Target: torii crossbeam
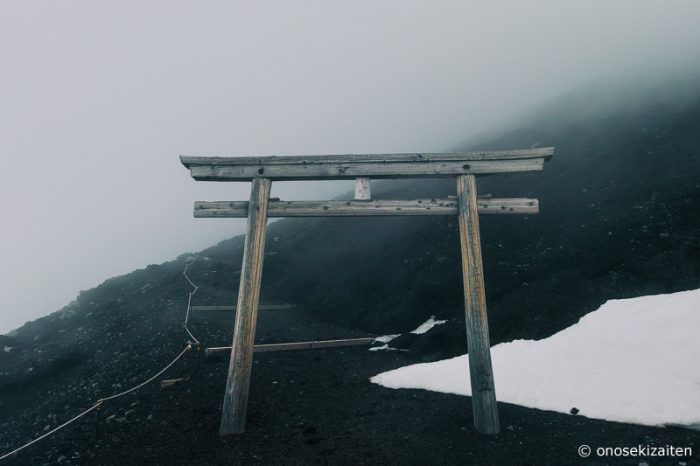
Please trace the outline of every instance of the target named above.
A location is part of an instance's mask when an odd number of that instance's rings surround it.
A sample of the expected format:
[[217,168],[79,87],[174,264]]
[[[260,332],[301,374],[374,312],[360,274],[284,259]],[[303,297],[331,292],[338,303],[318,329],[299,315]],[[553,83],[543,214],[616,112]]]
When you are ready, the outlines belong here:
[[[539,207],[537,199],[511,199],[477,198],[475,175],[537,171],[542,170],[545,161],[554,155],[554,147],[521,150],[432,153],[245,157],[179,157],[194,179],[204,181],[252,181],[250,201],[195,202],[194,217],[247,217],[247,224],[229,369],[220,428],[221,436],[244,432],[263,262],[267,217],[278,217],[434,215],[458,216],[460,235],[468,347],[474,423],[478,431],[491,434],[500,432],[491,359],[479,227],[479,214],[538,214]],[[457,196],[444,199],[394,200],[371,200],[370,182],[371,178],[426,178],[456,177]],[[333,180],[356,179],[355,201],[282,201],[269,198],[272,180]]]

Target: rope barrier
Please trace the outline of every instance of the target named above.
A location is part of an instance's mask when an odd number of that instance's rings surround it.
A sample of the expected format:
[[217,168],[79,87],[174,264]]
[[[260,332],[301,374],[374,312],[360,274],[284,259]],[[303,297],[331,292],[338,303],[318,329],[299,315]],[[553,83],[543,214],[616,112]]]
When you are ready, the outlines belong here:
[[10,452],[0,456],[0,460],[7,458],[20,451],[32,445],[49,436],[80,418],[99,407],[102,403],[95,403],[94,405],[73,418],[59,426],[35,439],[16,449]]
[[59,426],[35,439],[16,449],[0,456],[0,461],[20,451],[49,436],[65,427],[94,410],[100,408],[103,402],[123,396],[140,388],[154,380],[168,369],[188,351],[193,347],[188,343],[184,350],[171,362],[156,374],[140,384],[130,389],[108,397],[98,399],[98,401],[89,408]]
[[156,374],[142,383],[120,393],[107,397],[98,399],[97,404],[101,404],[102,402],[118,398],[122,396],[132,392],[146,385],[151,382],[158,377],[168,369],[184,355],[188,351],[192,348],[192,344],[188,342],[186,346],[178,356]]
[[[46,433],[30,441],[18,448],[0,456],[1,461],[17,453],[51,435],[81,418],[87,414],[95,410],[99,410],[103,402],[115,399],[137,390],[142,387],[148,384],[160,376],[179,360],[186,352],[192,349],[193,341],[188,341],[184,349],[169,363],[154,375],[143,382],[133,387],[119,393],[106,397],[98,399],[94,404],[74,417]],[[192,334],[187,325],[191,308],[191,304],[192,296],[196,293],[198,288],[190,279],[187,274],[188,267],[195,263],[198,256],[193,260],[186,263],[183,274],[188,282],[193,286],[193,290],[189,293],[187,309],[184,324],[185,329],[196,345],[201,345],[200,341]]]
[[191,310],[191,304],[192,298],[196,293],[199,287],[193,283],[187,274],[188,269],[190,265],[194,264],[198,258],[198,254],[191,262],[187,262],[183,271],[183,275],[193,288],[193,290],[189,292],[188,299],[187,309],[185,318],[183,326],[186,331],[196,344],[199,345],[201,344],[199,340],[195,337],[189,329],[188,325],[189,317]]

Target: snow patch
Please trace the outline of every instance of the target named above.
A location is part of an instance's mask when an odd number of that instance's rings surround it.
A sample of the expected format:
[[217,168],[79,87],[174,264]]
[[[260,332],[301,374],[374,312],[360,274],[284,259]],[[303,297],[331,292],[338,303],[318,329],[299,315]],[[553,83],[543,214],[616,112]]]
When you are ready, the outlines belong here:
[[[491,350],[497,398],[501,401],[539,409],[568,413],[575,406],[586,417],[646,425],[681,425],[695,427],[700,426],[700,338],[696,337],[700,324],[700,289],[676,293],[608,301],[597,310],[581,318],[578,323],[543,340],[518,340],[494,346]],[[370,381],[390,388],[414,388],[465,395],[471,395],[468,355],[430,363],[412,365],[377,375]]]
[[447,320],[436,320],[434,315],[427,320],[422,324],[414,330],[409,333],[416,334],[424,334],[435,326],[443,324],[447,322]]
[[390,345],[387,344],[385,344],[381,346],[373,347],[369,348],[369,351],[376,351],[385,350],[394,351],[398,349],[394,348],[388,346]]
[[386,343],[387,343],[396,338],[400,336],[400,334],[391,334],[389,335],[385,335],[376,337],[374,340],[375,342]]
[[9,353],[13,348],[13,347],[5,345],[3,349],[3,350],[5,353]]

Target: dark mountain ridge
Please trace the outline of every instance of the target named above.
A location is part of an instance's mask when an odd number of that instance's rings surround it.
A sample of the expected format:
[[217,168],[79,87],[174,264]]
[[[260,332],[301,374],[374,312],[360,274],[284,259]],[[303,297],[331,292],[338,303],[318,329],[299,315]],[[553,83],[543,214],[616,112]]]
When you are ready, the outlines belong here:
[[[520,338],[542,338],[568,326],[609,299],[677,291],[697,287],[700,282],[700,216],[694,206],[700,196],[700,80],[669,80],[629,92],[612,109],[600,84],[555,100],[533,117],[528,127],[520,127],[471,148],[485,149],[557,146],[557,153],[542,172],[534,174],[484,177],[478,180],[479,191],[497,196],[532,196],[540,199],[541,213],[536,216],[482,216],[481,225],[492,343]],[[451,333],[438,345],[451,354],[464,352],[464,336],[460,321],[463,311],[459,247],[456,220],[443,218],[348,219],[288,220],[275,225],[270,234],[279,240],[268,243],[263,289],[264,295],[303,304],[323,320],[376,333],[395,333],[410,330],[432,313],[456,323],[440,330]],[[377,182],[373,194],[379,198],[439,197],[455,193],[454,180]],[[581,118],[576,118],[578,103],[601,93],[600,105],[589,102]],[[224,242],[215,249],[221,253],[232,246]]]

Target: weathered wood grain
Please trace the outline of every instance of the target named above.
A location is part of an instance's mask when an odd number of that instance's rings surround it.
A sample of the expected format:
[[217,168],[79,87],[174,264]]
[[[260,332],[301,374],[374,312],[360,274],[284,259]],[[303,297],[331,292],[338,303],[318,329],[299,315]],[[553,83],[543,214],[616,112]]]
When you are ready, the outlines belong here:
[[297,163],[253,164],[249,165],[237,164],[224,165],[202,164],[190,164],[190,174],[197,181],[248,181],[255,177],[263,176],[272,180],[326,180],[353,179],[358,177],[387,178],[443,177],[464,174],[488,174],[539,171],[543,169],[544,157],[539,158],[525,158],[490,160],[431,160],[420,162],[366,162],[350,163],[346,162],[330,163],[313,163],[301,164]]
[[264,178],[254,178],[252,183],[238,295],[237,308],[230,361],[220,427],[220,435],[238,434],[244,431],[247,411],[250,376],[252,365],[253,349],[264,255],[264,246],[266,234],[267,208],[271,185],[271,180]]
[[483,433],[494,434],[499,432],[499,423],[490,350],[486,302],[477,207],[477,195],[474,175],[457,176],[457,190],[459,202],[459,222],[466,318],[466,324],[474,422],[476,429]]
[[[222,435],[244,431],[253,351],[265,351],[365,344],[373,339],[332,340],[317,342],[303,342],[253,346],[254,341],[267,217],[410,215],[458,215],[459,220],[472,397],[475,427],[481,432],[498,433],[499,425],[491,360],[478,220],[478,214],[538,213],[537,199],[507,199],[477,198],[474,175],[538,171],[554,153],[554,147],[520,150],[441,153],[375,154],[355,154],[307,156],[233,157],[197,157],[181,156],[181,161],[189,170],[193,179],[207,181],[253,181],[250,202],[196,202],[194,217],[247,217],[248,221],[233,341],[232,347],[208,348],[206,353],[232,350],[220,430]],[[371,201],[370,178],[409,178],[457,176],[457,198],[401,201]],[[269,200],[270,180],[324,180],[356,178],[355,201],[289,201]],[[212,306],[218,308],[229,310],[234,306]]]
[[[268,217],[317,217],[350,216],[447,216],[458,214],[458,201],[456,197],[442,199],[346,201],[269,201],[267,213]],[[476,201],[479,214],[537,214],[539,210],[538,199],[524,198],[481,198]],[[194,218],[243,218],[248,216],[248,201],[199,201],[194,203]]]
[[176,378],[174,379],[167,379],[161,380],[160,384],[161,388],[167,388],[175,385],[176,384],[184,381],[188,379],[184,378]]
[[[367,345],[372,343],[375,339],[374,337],[363,337],[365,338],[342,339],[299,342],[264,344],[258,344],[254,346],[255,352],[269,352],[278,351],[301,350],[335,347],[341,347]],[[232,347],[211,347],[205,349],[205,354],[209,356],[214,353],[230,351]]]
[[406,153],[384,154],[349,154],[315,155],[268,156],[256,157],[245,156],[241,157],[205,157],[180,155],[180,161],[188,168],[199,165],[215,165],[219,166],[234,165],[262,165],[267,166],[277,164],[287,165],[292,164],[306,165],[313,164],[369,163],[373,162],[386,163],[409,162],[448,161],[506,160],[510,160],[522,158],[551,158],[555,151],[554,147],[493,151],[478,151],[435,153]]
[[360,201],[367,201],[371,200],[371,178],[367,177],[358,177],[355,181],[354,199]]

